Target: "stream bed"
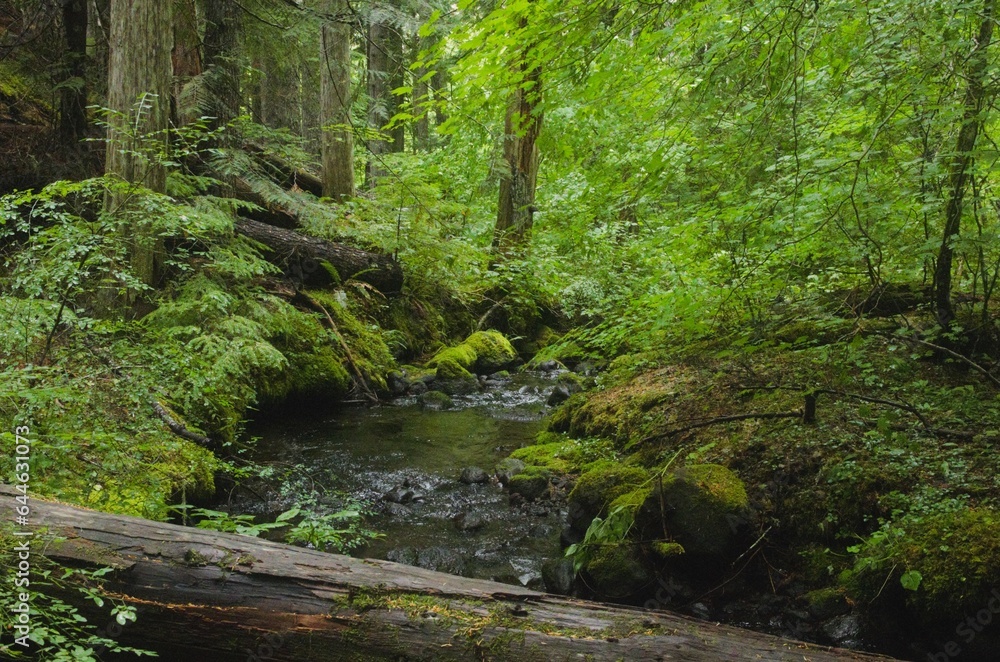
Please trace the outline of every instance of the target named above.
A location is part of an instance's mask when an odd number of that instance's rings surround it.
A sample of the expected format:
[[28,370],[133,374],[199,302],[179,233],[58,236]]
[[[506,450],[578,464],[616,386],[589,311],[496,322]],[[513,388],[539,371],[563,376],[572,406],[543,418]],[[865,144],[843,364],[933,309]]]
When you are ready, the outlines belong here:
[[[546,412],[545,400],[555,384],[543,373],[521,373],[495,381],[482,393],[454,397],[452,406],[442,409],[422,405],[416,397],[401,397],[376,407],[340,406],[329,411],[308,412],[255,423],[251,431],[259,439],[253,460],[264,465],[280,466],[298,465],[326,488],[367,506],[366,526],[384,535],[354,552],[356,556],[386,559],[450,573],[523,585],[542,590],[541,567],[545,560],[560,555],[559,536],[566,512],[551,504],[533,504],[512,509],[506,493],[493,477],[494,466],[514,449],[531,443]],[[236,511],[268,515],[292,506],[296,497],[314,487],[299,480],[299,485],[285,485],[278,496],[261,501],[246,494],[234,494],[231,504]],[[460,481],[463,470],[473,467],[481,468],[490,479],[485,483],[468,483]]]

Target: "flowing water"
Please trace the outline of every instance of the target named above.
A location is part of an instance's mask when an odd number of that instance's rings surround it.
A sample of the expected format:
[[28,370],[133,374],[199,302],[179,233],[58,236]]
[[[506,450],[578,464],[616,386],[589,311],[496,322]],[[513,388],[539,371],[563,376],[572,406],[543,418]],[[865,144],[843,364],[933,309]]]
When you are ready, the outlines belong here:
[[[341,406],[333,410],[257,423],[251,431],[260,438],[254,460],[276,466],[300,465],[327,487],[368,505],[374,513],[365,520],[368,527],[385,535],[354,554],[403,562],[471,577],[484,578],[541,588],[540,573],[542,561],[560,554],[558,539],[565,513],[552,506],[510,507],[506,493],[495,480],[480,484],[464,484],[458,480],[464,467],[479,467],[492,475],[495,465],[515,449],[531,443],[546,412],[545,399],[553,385],[539,373],[522,373],[506,379],[491,381],[492,386],[480,394],[454,397],[454,407],[442,410],[427,409],[410,396],[371,408]],[[233,504],[237,512],[277,512],[291,505],[296,495],[286,493],[283,498]],[[467,530],[461,530],[454,520],[463,515]]]

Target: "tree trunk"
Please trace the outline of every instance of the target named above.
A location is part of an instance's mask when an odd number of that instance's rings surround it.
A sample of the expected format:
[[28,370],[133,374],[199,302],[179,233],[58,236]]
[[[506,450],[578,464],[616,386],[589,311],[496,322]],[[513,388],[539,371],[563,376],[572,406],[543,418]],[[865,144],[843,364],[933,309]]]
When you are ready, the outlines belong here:
[[62,15],[66,45],[65,60],[65,79],[61,82],[60,95],[60,119],[59,130],[60,138],[64,143],[77,144],[85,136],[87,128],[87,116],[86,112],[88,90],[86,77],[88,13],[87,0],[68,0],[63,4]]
[[[745,660],[800,661],[889,660],[883,657],[802,643],[662,612],[612,606],[547,595],[516,586],[453,576],[389,562],[328,554],[248,537],[103,513],[32,499],[31,525],[48,529],[27,539],[33,560],[37,554],[64,565],[115,569],[104,577],[104,590],[136,608],[137,620],[121,628],[108,628],[107,635],[122,644],[157,650],[162,659],[219,662],[265,659],[277,662],[319,662],[347,660],[515,660],[519,662],[559,660],[683,660],[692,661]],[[99,625],[113,620],[80,594],[61,595]],[[16,491],[11,486],[0,486],[4,518],[13,521]]]
[[208,114],[214,118],[211,124],[212,128],[225,126],[239,115],[242,101],[240,90],[240,80],[241,70],[238,50],[239,38],[242,26],[242,10],[236,0],[204,0],[205,28],[205,36],[203,41],[204,57],[206,67],[205,82],[209,95],[210,106]]
[[[368,109],[367,114],[367,122],[370,129],[381,131],[395,111],[388,93],[388,80],[389,60],[386,48],[386,34],[390,28],[374,19],[368,26],[368,37],[366,43]],[[386,174],[381,162],[383,155],[389,152],[389,143],[379,139],[367,140],[369,154],[365,172],[365,186],[369,189],[374,188],[376,181]]]
[[185,87],[202,73],[202,61],[200,51],[201,37],[199,33],[198,18],[195,0],[185,0],[177,6],[181,11],[174,12],[172,61],[173,77],[173,95],[171,107],[171,118],[174,125],[179,126],[194,120],[201,114],[197,105],[185,98]]
[[439,127],[447,121],[448,117],[445,105],[449,98],[449,90],[450,86],[448,73],[443,64],[439,62],[436,70],[431,80],[435,110],[435,127]]
[[321,143],[323,195],[338,200],[355,196],[353,145],[353,133],[350,123],[351,94],[350,89],[351,28],[347,20],[347,8],[342,0],[335,0],[328,4],[327,11],[338,16],[338,21],[324,24],[321,29],[321,119],[322,139]]
[[543,118],[537,109],[541,96],[541,72],[537,66],[528,71],[526,63],[521,62],[524,73],[524,84],[518,87],[513,94],[505,119],[504,152],[507,169],[500,183],[498,210],[492,246],[502,254],[512,247],[523,245],[532,227],[538,162],[538,152],[536,142]]
[[[403,59],[403,39],[398,27],[390,26],[386,32],[388,56],[388,85],[386,91],[386,103],[390,119],[399,112],[400,98],[394,91],[405,85],[405,69]],[[391,138],[390,146],[390,152],[399,153],[404,152],[405,138],[405,127],[401,123],[390,129],[389,134]]]
[[[165,190],[166,172],[161,160],[168,150],[167,134],[171,88],[171,67],[172,3],[159,0],[111,0],[111,13],[108,105],[115,114],[109,117],[106,171],[130,182],[161,193]],[[155,286],[162,257],[162,245],[150,233],[147,224],[140,221],[129,231],[131,274],[147,285]],[[121,196],[109,196],[108,207],[115,210],[126,202]],[[135,296],[131,294],[129,304],[135,303]]]
[[950,166],[949,185],[950,192],[946,208],[944,231],[936,267],[934,282],[935,310],[938,322],[943,330],[948,331],[955,316],[951,298],[952,286],[953,243],[960,235],[963,200],[973,165],[973,151],[990,105],[985,84],[988,65],[988,49],[991,41],[993,29],[994,0],[985,0],[977,39],[970,55],[966,74],[967,84],[962,122],[954,155]]
[[[239,219],[235,225],[237,232],[267,246],[269,250],[265,252],[265,258],[283,270],[286,276],[299,286],[320,287],[331,285],[350,278],[370,284],[386,295],[399,292],[403,283],[403,274],[399,264],[390,256],[374,253],[308,236],[291,230],[279,228],[248,219]],[[331,273],[331,267],[337,274]]]

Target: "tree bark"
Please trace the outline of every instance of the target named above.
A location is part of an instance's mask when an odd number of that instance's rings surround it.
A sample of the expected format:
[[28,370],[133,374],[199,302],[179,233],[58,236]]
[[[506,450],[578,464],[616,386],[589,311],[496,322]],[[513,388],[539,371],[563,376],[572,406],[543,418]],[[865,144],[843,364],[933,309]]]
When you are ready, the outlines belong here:
[[87,40],[88,18],[87,0],[68,0],[63,4],[62,15],[66,45],[65,60],[65,78],[60,89],[60,120],[59,131],[61,140],[66,143],[75,144],[85,137],[87,126],[87,116],[86,112],[88,91],[86,66],[87,62]]
[[539,156],[536,141],[541,128],[542,116],[537,107],[541,99],[541,71],[537,66],[528,70],[528,64],[522,60],[523,84],[514,91],[505,119],[504,152],[507,170],[500,183],[497,217],[492,244],[501,254],[514,247],[524,244],[532,227],[537,173]]
[[[389,27],[373,19],[368,27],[366,45],[368,110],[367,111],[367,122],[370,129],[381,131],[389,118],[395,114],[393,102],[387,93],[389,61],[386,43]],[[388,142],[380,139],[367,140],[369,154],[365,171],[365,187],[371,190],[379,178],[386,174],[381,162],[382,156],[390,151]]]
[[187,102],[184,92],[189,83],[202,74],[202,60],[200,51],[201,37],[199,33],[198,19],[195,0],[185,0],[179,6],[180,11],[174,13],[172,61],[173,75],[173,95],[171,107],[171,121],[177,126],[185,124],[201,115],[196,103]]
[[353,145],[353,132],[350,125],[351,94],[350,89],[351,28],[347,20],[347,8],[342,0],[333,0],[327,4],[327,11],[338,16],[338,20],[323,25],[321,29],[321,115],[320,122],[322,133],[321,148],[323,195],[338,200],[353,197],[355,192]]
[[963,199],[971,173],[974,159],[973,151],[990,105],[985,84],[988,67],[988,51],[993,31],[995,0],[984,0],[978,36],[969,58],[966,75],[967,83],[962,122],[950,169],[949,182],[950,193],[946,208],[944,230],[935,271],[934,286],[935,308],[937,320],[943,330],[948,331],[955,316],[951,298],[952,284],[953,244],[960,234]]
[[449,90],[450,86],[448,73],[445,67],[444,63],[439,62],[436,70],[431,80],[433,91],[435,121],[434,126],[439,127],[447,121],[448,117],[445,105],[449,98]]
[[[888,660],[884,657],[802,643],[662,612],[611,606],[548,595],[510,585],[453,576],[384,561],[333,555],[253,538],[103,513],[32,499],[31,526],[48,528],[29,540],[31,552],[65,565],[114,568],[105,578],[104,591],[136,607],[138,620],[111,632],[119,643],[156,650],[163,659],[217,662],[265,659],[277,662],[319,662],[360,659],[385,660],[515,660],[519,662],[581,659],[647,661],[668,659],[694,661],[741,660],[801,661]],[[10,486],[0,486],[4,519],[13,520],[16,491]],[[78,595],[63,595],[89,617],[110,620],[106,612],[97,617],[92,603]]]
[[[368,283],[387,295],[399,292],[403,283],[403,275],[400,265],[390,256],[374,253],[308,236],[294,231],[275,227],[248,219],[239,219],[235,226],[238,232],[268,247],[265,258],[283,270],[286,276],[298,285],[319,287],[326,286],[351,278]],[[336,277],[328,270],[327,265],[336,271]]]
[[[106,171],[127,181],[161,193],[165,190],[166,172],[161,160],[168,150],[167,133],[171,93],[172,2],[157,0],[111,0],[111,10],[109,73],[109,107],[115,113],[109,117]],[[146,223],[139,220],[129,233],[130,248],[129,253],[132,275],[147,285],[155,287],[162,260],[162,243],[152,236]],[[118,196],[110,196],[106,203],[113,211],[126,201]],[[135,304],[136,297],[133,292],[129,297],[129,305]]]

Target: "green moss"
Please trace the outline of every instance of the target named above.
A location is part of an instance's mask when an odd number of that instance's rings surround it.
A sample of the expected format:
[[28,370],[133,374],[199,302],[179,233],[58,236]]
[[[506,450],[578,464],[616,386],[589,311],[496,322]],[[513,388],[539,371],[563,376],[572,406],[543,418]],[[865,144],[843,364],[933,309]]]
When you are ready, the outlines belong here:
[[993,510],[985,508],[969,508],[927,516],[912,516],[893,523],[887,534],[878,534],[862,550],[854,571],[847,579],[852,592],[870,600],[875,598],[890,573],[892,580],[898,586],[901,574],[911,571],[920,572],[921,580],[916,591],[905,591],[906,602],[920,617],[943,618],[953,614],[973,613],[986,606],[994,589],[1000,585],[1000,516]]
[[582,458],[581,452],[577,443],[563,436],[552,433],[543,432],[539,435],[538,444],[517,449],[509,456],[521,460],[531,466],[543,467],[557,473],[569,473],[578,469]]
[[[744,483],[731,471],[722,465],[702,464],[687,466],[666,477],[650,493],[636,516],[636,526],[643,539],[654,539],[667,534],[683,546],[689,554],[707,557],[724,557],[738,537],[740,526],[748,517],[749,503]],[[664,533],[664,521],[667,529]]]
[[517,353],[509,341],[500,333],[496,331],[478,331],[469,336],[463,343],[468,346],[476,353],[475,367],[478,372],[487,373],[494,372],[516,361],[518,357]]
[[[458,379],[474,379],[474,375],[466,369],[463,365],[453,358],[449,357],[439,359],[435,362],[436,370],[436,378],[445,380]],[[457,348],[451,348],[445,352]]]
[[569,496],[571,526],[581,531],[585,530],[592,520],[606,511],[609,504],[621,496],[633,491],[649,480],[649,472],[641,467],[626,466],[611,460],[594,462],[590,470],[581,475]]
[[606,545],[600,548],[587,563],[584,568],[589,576],[594,589],[603,596],[612,597],[620,597],[632,594],[640,590],[651,581],[651,576],[637,556],[637,550],[633,545],[622,544],[620,545]]
[[651,544],[651,548],[654,553],[655,554],[662,559],[667,559],[685,554],[684,546],[676,542],[655,541]]
[[542,467],[530,466],[526,466],[523,470],[511,478],[508,487],[509,491],[513,494],[518,494],[528,500],[533,500],[539,498],[547,492],[551,475],[551,471]]
[[470,345],[464,343],[456,346],[445,348],[440,351],[426,363],[426,367],[438,367],[444,363],[460,366],[467,375],[474,367],[478,356],[476,352]]
[[639,509],[646,500],[652,491],[652,486],[647,486],[636,489],[621,495],[616,498],[609,504],[608,508],[609,512],[619,508],[624,508],[634,516],[635,512]]
[[434,409],[446,409],[452,407],[454,403],[451,397],[445,393],[438,391],[428,391],[418,396],[418,400],[423,407]]

